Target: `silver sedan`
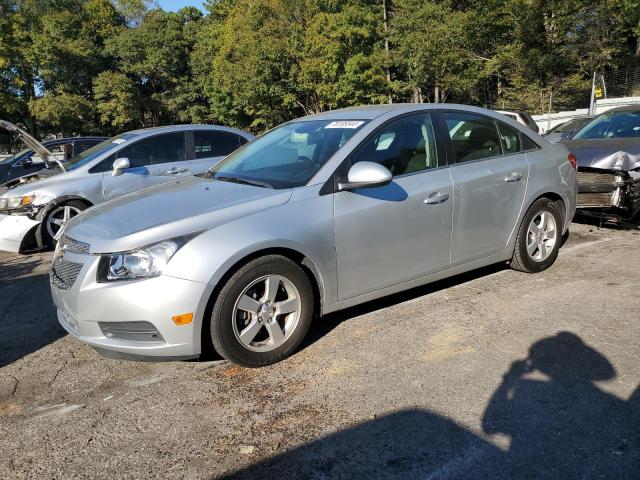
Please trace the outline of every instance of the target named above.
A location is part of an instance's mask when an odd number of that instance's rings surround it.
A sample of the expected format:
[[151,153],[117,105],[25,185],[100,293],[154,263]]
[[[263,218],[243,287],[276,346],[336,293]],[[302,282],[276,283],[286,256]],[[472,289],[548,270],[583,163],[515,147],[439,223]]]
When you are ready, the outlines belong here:
[[383,296],[491,264],[505,261],[520,272],[540,272],[553,264],[575,210],[577,185],[575,167],[564,145],[552,145],[527,128],[495,112],[465,105],[375,105],[328,112],[285,123],[234,153],[206,173],[153,188],[93,207],[69,221],[57,249],[51,271],[51,287],[60,322],[70,333],[108,356],[154,359],[180,359],[197,357],[210,345],[232,362],[253,367],[274,363],[293,353],[308,332],[312,318]]

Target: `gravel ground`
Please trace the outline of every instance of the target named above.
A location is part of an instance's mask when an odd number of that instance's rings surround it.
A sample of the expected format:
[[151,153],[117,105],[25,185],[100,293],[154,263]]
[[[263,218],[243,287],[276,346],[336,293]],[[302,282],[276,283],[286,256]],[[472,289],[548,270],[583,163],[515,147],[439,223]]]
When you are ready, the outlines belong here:
[[70,338],[57,326],[48,288],[47,270],[50,253],[23,257],[0,254],[0,478],[329,478],[409,478],[432,479],[465,478],[640,478],[640,232],[576,224],[555,266],[540,275],[526,275],[497,266],[363,305],[317,321],[304,348],[287,361],[262,369],[242,369],[222,361],[205,362],[139,363],[103,359],[91,349]]

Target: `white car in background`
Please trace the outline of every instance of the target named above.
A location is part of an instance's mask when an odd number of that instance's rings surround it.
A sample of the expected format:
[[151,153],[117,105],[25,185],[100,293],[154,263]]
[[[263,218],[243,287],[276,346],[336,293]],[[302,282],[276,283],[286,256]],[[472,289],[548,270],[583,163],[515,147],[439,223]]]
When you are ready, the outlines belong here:
[[[103,142],[66,161],[45,158],[46,168],[36,173],[7,182],[0,186],[0,250],[19,253],[45,247],[54,248],[68,221],[82,211],[94,205],[149,187],[207,171],[227,155],[255,138],[250,134],[239,130],[218,126],[196,125],[180,125],[143,129],[124,133]],[[42,147],[45,157],[47,149]]]
[[532,129],[535,133],[540,133],[540,128],[530,114],[526,112],[522,111],[516,111],[496,110],[496,112],[503,114],[523,125],[524,125]]

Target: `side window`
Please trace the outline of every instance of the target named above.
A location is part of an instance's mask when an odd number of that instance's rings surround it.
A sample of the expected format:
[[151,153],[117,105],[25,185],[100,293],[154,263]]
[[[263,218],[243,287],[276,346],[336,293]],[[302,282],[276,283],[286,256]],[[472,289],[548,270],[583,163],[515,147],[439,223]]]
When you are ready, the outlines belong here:
[[539,149],[540,147],[538,144],[525,134],[521,134],[522,143],[522,147],[523,151],[525,151]]
[[385,166],[395,176],[417,172],[437,167],[438,163],[432,123],[429,113],[405,116],[387,125],[365,143],[352,158],[352,164],[362,161],[371,161]]
[[512,127],[501,122],[497,122],[503,151],[505,154],[510,153],[516,153],[521,151],[520,132],[516,129]]
[[446,112],[442,114],[447,126],[452,143],[456,162],[462,162],[492,157],[502,154],[501,143],[497,128],[495,123],[492,119],[478,115],[470,114],[459,112]]
[[[89,171],[89,173],[99,173],[108,172],[112,170],[114,162],[117,156],[114,154],[105,159],[98,164],[92,167]],[[117,157],[123,157],[125,156],[119,153]]]
[[185,161],[184,134],[180,132],[151,137],[140,141],[120,151],[117,158],[128,158],[130,163],[131,167],[139,167],[167,163]]
[[241,145],[239,136],[230,132],[220,131],[205,131],[193,130],[194,146],[194,154],[196,159],[203,158],[225,156],[231,153]]

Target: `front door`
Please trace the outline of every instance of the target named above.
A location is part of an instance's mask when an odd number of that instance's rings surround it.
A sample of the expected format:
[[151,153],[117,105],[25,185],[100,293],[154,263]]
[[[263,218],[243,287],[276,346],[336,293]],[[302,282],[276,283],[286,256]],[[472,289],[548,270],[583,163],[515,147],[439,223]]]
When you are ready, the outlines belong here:
[[428,112],[402,117],[383,127],[360,147],[351,158],[351,164],[361,161],[377,162],[388,168],[393,175],[393,181],[386,186],[334,193],[338,283],[338,298],[343,300],[416,278],[448,267],[450,263],[452,205],[452,184],[448,168],[439,162],[431,120]]
[[500,252],[505,248],[513,231],[524,200],[528,176],[528,163],[522,149],[518,130],[488,117],[460,112],[443,112],[442,116],[447,126],[456,163],[450,167],[454,188],[454,199],[452,250],[452,264],[460,264]]
[[184,131],[166,134],[158,135],[141,140],[123,149],[117,154],[117,158],[128,158],[131,166],[120,175],[114,177],[110,171],[103,174],[103,190],[105,201],[114,198],[155,185],[168,182],[191,174],[190,161],[185,159],[185,136]]

